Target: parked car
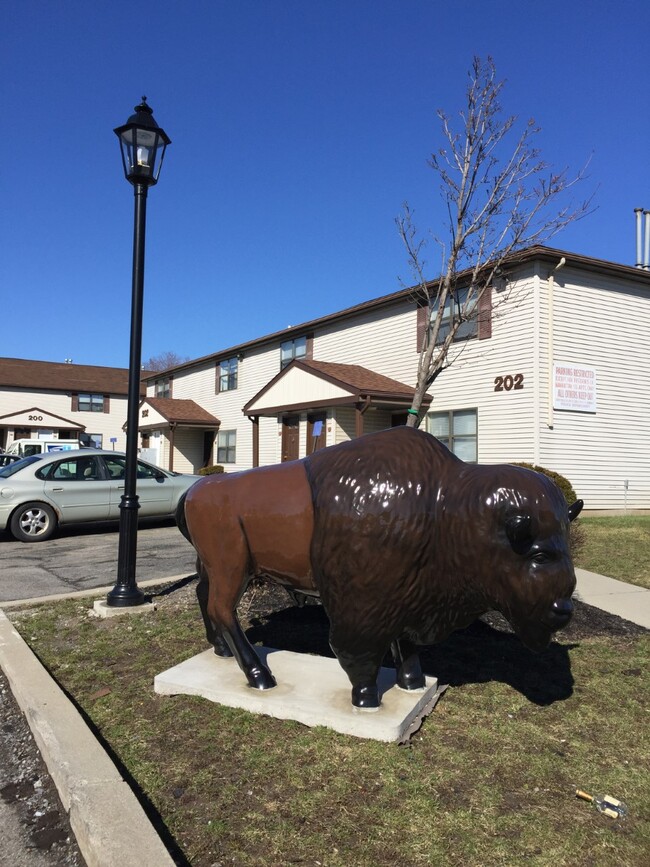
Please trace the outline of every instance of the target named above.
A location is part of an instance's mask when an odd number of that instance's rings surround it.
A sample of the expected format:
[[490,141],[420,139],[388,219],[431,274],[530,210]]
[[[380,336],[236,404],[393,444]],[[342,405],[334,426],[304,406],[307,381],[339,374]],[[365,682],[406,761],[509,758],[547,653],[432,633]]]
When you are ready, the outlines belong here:
[[0,468],[8,465],[13,462],[20,460],[20,455],[11,454],[7,453],[0,453]]
[[[32,455],[0,468],[0,530],[8,528],[16,539],[26,542],[43,541],[51,537],[60,524],[119,519],[121,498],[124,493],[126,458],[123,453],[105,450],[84,449],[56,453]],[[200,476],[170,472],[143,461],[138,461],[136,486],[140,505],[138,517],[173,515],[180,497]]]

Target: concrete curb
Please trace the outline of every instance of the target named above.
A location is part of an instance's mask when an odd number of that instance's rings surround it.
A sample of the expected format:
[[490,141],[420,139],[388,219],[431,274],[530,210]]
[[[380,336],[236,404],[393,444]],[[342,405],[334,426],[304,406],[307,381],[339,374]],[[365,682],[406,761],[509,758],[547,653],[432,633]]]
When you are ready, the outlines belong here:
[[81,715],[57,685],[0,609],[0,664],[7,677],[14,695],[30,726],[36,742],[59,793],[81,852],[89,867],[162,867],[173,866],[174,862],[132,791],[87,726]]

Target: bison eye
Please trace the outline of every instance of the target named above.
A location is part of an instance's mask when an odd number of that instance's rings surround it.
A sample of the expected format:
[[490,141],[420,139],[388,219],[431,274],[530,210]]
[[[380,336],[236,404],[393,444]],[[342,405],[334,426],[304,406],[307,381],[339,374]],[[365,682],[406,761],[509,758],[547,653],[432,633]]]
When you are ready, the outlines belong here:
[[534,562],[542,564],[547,563],[553,560],[553,556],[550,552],[540,551],[536,551],[531,558]]

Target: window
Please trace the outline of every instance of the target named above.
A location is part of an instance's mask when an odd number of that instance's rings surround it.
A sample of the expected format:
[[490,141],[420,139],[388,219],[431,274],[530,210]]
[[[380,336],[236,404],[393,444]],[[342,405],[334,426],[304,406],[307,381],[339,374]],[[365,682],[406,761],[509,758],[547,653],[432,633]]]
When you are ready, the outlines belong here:
[[236,356],[220,363],[217,370],[218,382],[217,392],[234,390],[237,389],[238,381],[238,360]]
[[[453,322],[457,321],[467,302],[468,289],[464,289],[448,295],[445,305],[441,325],[438,336],[438,343],[442,343],[447,336]],[[478,318],[476,314],[477,299],[475,295],[470,301],[464,314],[469,320],[462,322],[455,336],[454,340],[459,340],[477,336],[478,332]]]
[[427,413],[427,430],[442,442],[458,457],[467,462],[474,463],[478,461],[477,450],[477,413],[476,409]]
[[[126,457],[118,456],[104,456],[105,464],[109,475],[112,480],[121,480],[125,478],[126,474]],[[158,479],[165,474],[160,469],[142,462],[138,461],[136,473],[138,479]]]
[[95,481],[102,478],[102,473],[97,457],[79,457],[81,458],[67,459],[47,466],[36,474],[40,478],[45,478],[51,481],[63,482],[68,481]]
[[155,381],[155,398],[171,398],[171,377],[164,377],[166,378],[159,379]]
[[218,432],[217,459],[217,464],[236,463],[236,430],[229,430]]
[[295,339],[286,341],[281,344],[281,369],[284,369],[292,360],[306,357],[307,353],[307,337],[301,337]]
[[105,412],[104,399],[104,395],[99,394],[81,393],[77,395],[77,408],[79,412]]
[[[86,447],[101,449],[103,448],[103,434],[99,433],[87,434],[83,433],[83,445]],[[80,434],[80,441],[82,437]]]

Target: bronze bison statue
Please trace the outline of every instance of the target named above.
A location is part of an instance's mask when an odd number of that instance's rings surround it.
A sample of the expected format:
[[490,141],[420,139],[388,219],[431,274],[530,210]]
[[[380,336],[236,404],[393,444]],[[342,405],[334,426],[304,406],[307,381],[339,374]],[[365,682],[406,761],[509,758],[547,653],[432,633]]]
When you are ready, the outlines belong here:
[[558,487],[544,475],[512,465],[489,466],[465,464],[430,434],[400,426],[315,452],[302,460],[231,474],[207,476],[189,489],[177,512],[178,526],[195,548],[200,579],[197,591],[208,638],[219,656],[234,656],[252,688],[270,689],[276,682],[243,633],[235,609],[250,579],[261,576],[280,583],[292,592],[319,596],[330,621],[330,645],[352,684],[352,705],[369,709],[380,706],[376,678],[385,653],[391,648],[397,667],[397,685],[410,691],[425,686],[416,646],[438,642],[492,608],[502,612],[527,647],[539,652],[571,617],[575,576],[569,549],[569,523],[582,509],[582,500],[568,507]]

